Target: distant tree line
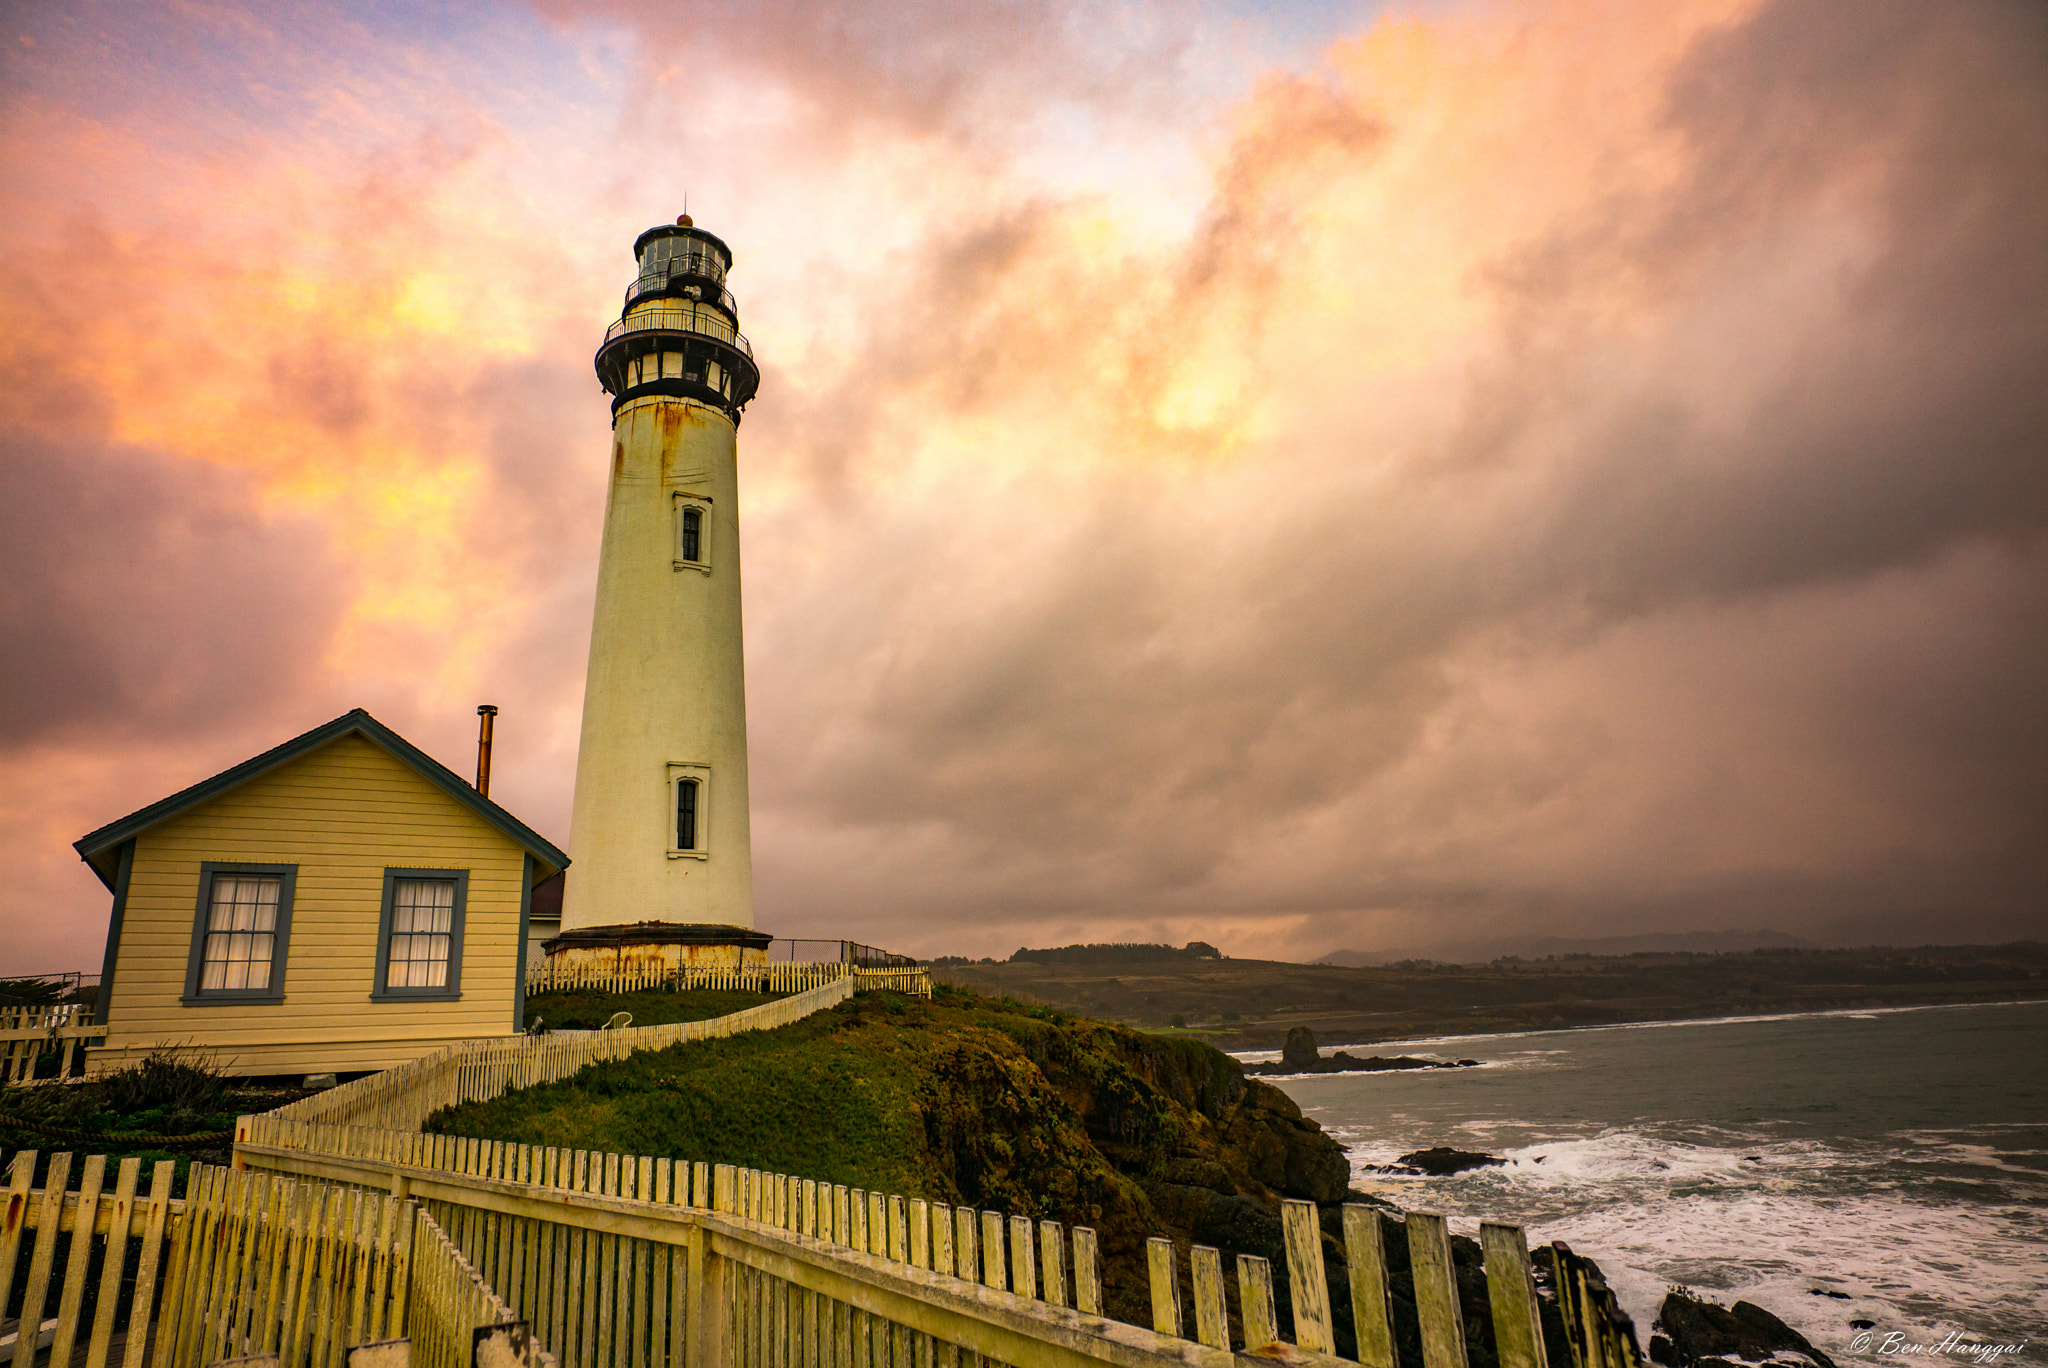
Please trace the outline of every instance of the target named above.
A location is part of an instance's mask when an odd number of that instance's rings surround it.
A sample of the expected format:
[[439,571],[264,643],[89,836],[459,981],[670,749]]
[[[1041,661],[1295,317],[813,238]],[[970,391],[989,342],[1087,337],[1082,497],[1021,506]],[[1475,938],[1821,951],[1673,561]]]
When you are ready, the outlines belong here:
[[1162,943],[1093,943],[1041,949],[1019,948],[1010,958],[1010,962],[1028,962],[1046,964],[1100,964],[1153,962],[1169,960],[1223,959],[1219,949],[1207,943],[1194,941],[1181,948]]

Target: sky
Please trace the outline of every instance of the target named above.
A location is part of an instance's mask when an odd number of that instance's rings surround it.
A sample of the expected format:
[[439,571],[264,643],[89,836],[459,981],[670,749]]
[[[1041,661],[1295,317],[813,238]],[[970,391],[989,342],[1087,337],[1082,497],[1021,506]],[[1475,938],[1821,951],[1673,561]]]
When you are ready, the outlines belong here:
[[2048,8],[1957,0],[1442,3],[626,3],[257,5],[0,5],[0,632],[0,973],[98,969],[109,897],[70,847],[80,835],[358,705],[467,774],[480,701],[500,705],[492,797],[566,846],[609,436],[591,356],[632,272],[632,238],[684,209],[734,247],[733,289],[764,374],[739,434],[757,925],[781,935],[848,937],[915,954],[1004,955],[1022,944],[1197,939],[1266,959],[1561,937],[1761,928],[1829,943],[1995,941],[2048,931]]

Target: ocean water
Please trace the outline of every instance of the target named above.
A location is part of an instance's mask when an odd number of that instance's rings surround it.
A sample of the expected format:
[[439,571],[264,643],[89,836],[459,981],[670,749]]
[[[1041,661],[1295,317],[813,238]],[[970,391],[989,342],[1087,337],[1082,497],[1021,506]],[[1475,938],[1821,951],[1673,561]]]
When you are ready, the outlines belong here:
[[[1404,1073],[1306,1076],[1275,1081],[1351,1152],[1355,1185],[1412,1209],[1444,1211],[1457,1231],[1474,1235],[1481,1217],[1523,1222],[1533,1244],[1558,1238],[1599,1261],[1646,1342],[1664,1292],[1675,1283],[1726,1304],[1743,1297],[1775,1312],[1839,1362],[1965,1361],[1964,1342],[2023,1346],[1987,1361],[2048,1363],[2048,1002],[1792,1015],[1434,1039],[1373,1046],[1365,1051],[1481,1061],[1482,1068]],[[1509,1164],[1447,1178],[1394,1178],[1367,1169],[1432,1144],[1487,1151]]]

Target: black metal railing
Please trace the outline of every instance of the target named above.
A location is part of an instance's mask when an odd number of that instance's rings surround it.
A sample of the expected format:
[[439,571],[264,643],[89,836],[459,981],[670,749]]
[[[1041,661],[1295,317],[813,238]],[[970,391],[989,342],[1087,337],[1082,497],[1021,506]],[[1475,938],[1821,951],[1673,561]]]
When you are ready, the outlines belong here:
[[719,292],[713,301],[736,316],[736,305],[729,291],[723,288],[726,266],[717,253],[704,249],[684,252],[647,263],[626,291],[627,304],[645,295],[665,293],[679,278],[709,282]]
[[100,977],[98,973],[74,971],[65,973],[0,977],[0,1006],[8,1008],[49,1004],[91,1002],[96,998]]
[[837,962],[864,968],[916,967],[923,962],[913,957],[894,954],[862,943],[840,940],[778,938],[770,942],[765,954],[769,962],[828,963]]
[[687,305],[676,307],[660,307],[643,310],[616,321],[607,328],[604,340],[607,345],[628,333],[650,331],[687,332],[709,337],[727,343],[751,359],[753,354],[749,340],[723,317],[702,307]]

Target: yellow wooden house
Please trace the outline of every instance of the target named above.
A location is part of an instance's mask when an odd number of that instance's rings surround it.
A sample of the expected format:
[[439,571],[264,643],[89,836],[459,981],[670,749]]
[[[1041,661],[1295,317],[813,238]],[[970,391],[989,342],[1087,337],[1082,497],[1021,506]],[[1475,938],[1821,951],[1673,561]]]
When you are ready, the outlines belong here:
[[569,857],[456,774],[359,709],[83,837],[75,847],[114,894],[99,999],[108,1038],[90,1059],[92,1072],[118,1068],[164,1046],[202,1050],[225,1072],[246,1077],[383,1070],[452,1042],[512,1034],[521,1028],[531,889],[565,869]]

